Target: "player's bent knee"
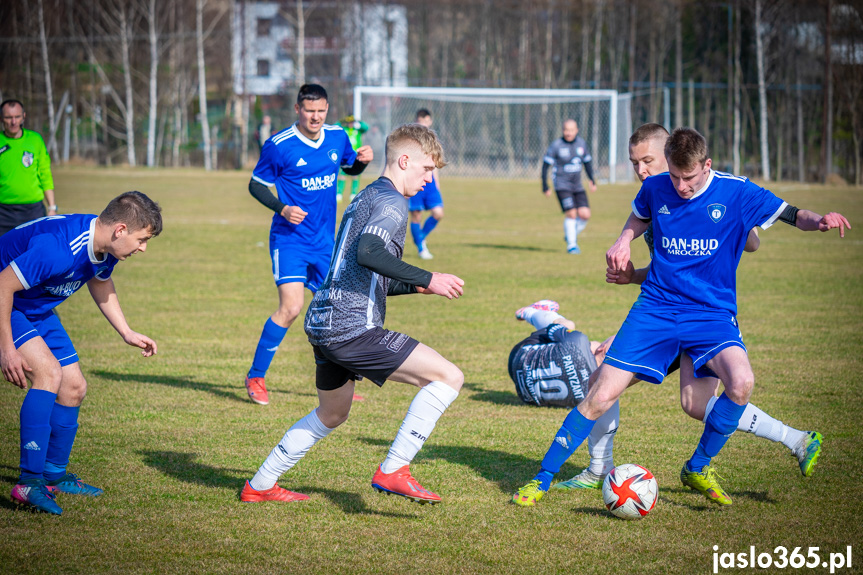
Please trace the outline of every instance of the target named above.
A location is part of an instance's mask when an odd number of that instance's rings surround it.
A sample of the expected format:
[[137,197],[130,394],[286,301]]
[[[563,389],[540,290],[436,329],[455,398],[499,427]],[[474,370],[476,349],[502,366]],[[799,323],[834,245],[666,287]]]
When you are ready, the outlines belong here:
[[330,408],[325,410],[318,408],[318,417],[323,425],[331,429],[333,429],[341,425],[348,419],[350,412],[350,405],[343,409],[334,409]]
[[460,391],[464,382],[464,376],[462,371],[458,367],[448,361],[444,370],[443,375],[440,380],[457,391]]

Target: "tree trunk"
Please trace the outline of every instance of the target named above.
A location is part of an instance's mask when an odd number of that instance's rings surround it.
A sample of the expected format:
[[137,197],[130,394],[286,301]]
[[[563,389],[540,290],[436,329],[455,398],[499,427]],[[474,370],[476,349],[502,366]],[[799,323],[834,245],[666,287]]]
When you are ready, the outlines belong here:
[[[599,89],[601,85],[602,61],[602,37],[604,6],[604,0],[597,0],[596,7],[595,32],[594,43],[594,60],[593,89]],[[594,156],[598,157],[600,151],[599,142],[599,138],[600,128],[599,124],[600,110],[600,102],[594,102],[593,113],[591,120],[592,135],[591,142],[591,149]],[[598,166],[598,161],[593,165]],[[597,173],[594,177],[598,177]]]
[[679,127],[683,125],[683,71],[682,54],[683,50],[682,31],[682,2],[678,2],[677,6],[675,22],[675,92],[675,126]]
[[157,90],[159,55],[158,50],[158,37],[156,27],[156,0],[149,0],[148,11],[150,54],[149,96],[148,136],[147,139],[147,167],[154,167],[156,163],[155,155],[157,134],[156,126],[158,102]]
[[43,4],[43,0],[38,0],[39,35],[45,83],[49,124],[50,128],[48,146],[49,153],[56,159],[58,154],[56,139],[56,133],[58,126],[56,125],[53,96],[53,87],[47,45],[44,16]]
[[762,28],[762,0],[755,0],[755,20],[756,58],[759,101],[759,125],[762,178],[766,181],[771,181],[769,154],[768,127],[768,120],[764,55],[764,46]]
[[634,93],[636,77],[635,75],[636,65],[636,50],[637,28],[636,24],[637,18],[637,4],[633,1],[630,7],[629,48],[628,67],[628,90]]
[[832,171],[833,105],[833,82],[831,49],[832,37],[832,0],[827,0],[826,4],[827,8],[825,38],[825,71],[824,84],[826,88],[824,92],[823,112],[822,153],[821,159],[822,163],[821,170],[822,182],[825,182],[827,177]]
[[739,175],[741,168],[741,152],[740,148],[741,142],[741,79],[742,75],[741,66],[741,47],[742,37],[740,19],[740,11],[739,7],[735,5],[734,10],[734,20],[736,20],[734,47],[734,70],[733,93],[733,138],[732,151],[733,163],[732,172]]
[[123,74],[125,90],[125,123],[127,143],[127,159],[130,166],[136,166],[135,138],[134,125],[134,105],[130,58],[130,45],[131,29],[127,7],[124,2],[120,2],[121,50],[122,54]]
[[297,40],[296,54],[297,86],[305,85],[305,78],[306,74],[305,67],[305,13],[302,0],[297,0],[296,5],[297,12],[296,19]]
[[[210,125],[209,127],[207,108],[207,91],[203,42],[203,9],[205,0],[196,0],[196,34],[197,54],[198,76],[198,85],[201,129],[203,141],[203,155],[205,170],[210,172],[213,168],[211,154]],[[300,12],[302,12],[302,8],[300,3]]]

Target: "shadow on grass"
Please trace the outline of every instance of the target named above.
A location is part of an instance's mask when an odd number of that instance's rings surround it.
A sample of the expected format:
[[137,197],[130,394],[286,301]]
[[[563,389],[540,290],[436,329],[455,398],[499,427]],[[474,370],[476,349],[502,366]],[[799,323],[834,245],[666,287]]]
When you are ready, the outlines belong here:
[[468,399],[486,402],[499,405],[509,405],[526,406],[534,408],[545,409],[559,410],[563,416],[571,410],[571,407],[557,406],[537,406],[534,404],[526,404],[520,399],[514,389],[510,391],[491,390],[483,388],[481,383],[465,383],[462,387],[474,392]]
[[[415,461],[441,459],[454,463],[464,465],[472,469],[485,479],[498,485],[502,492],[510,494],[534,477],[539,469],[539,460],[503,451],[471,446],[457,446],[428,444],[420,451]],[[568,479],[586,469],[566,462],[557,476]],[[370,445],[389,447],[390,442],[382,439],[365,437],[358,439]]]
[[507,391],[491,390],[483,388],[481,383],[469,383],[465,382],[463,387],[473,392],[468,399],[500,405],[524,405],[514,390],[511,392]]
[[[235,489],[238,495],[250,473],[249,469],[238,469],[220,468],[197,462],[198,454],[167,451],[138,451],[146,465],[183,482],[197,484],[205,487]],[[384,512],[377,511],[368,507],[359,493],[300,486],[292,486],[292,490],[307,494],[317,493],[322,495],[338,506],[347,514],[359,514],[411,519],[419,517],[411,514]]]
[[147,384],[155,384],[184,389],[189,389],[206,392],[215,396],[244,403],[248,403],[244,389],[236,385],[219,385],[195,381],[187,376],[172,376],[122,373],[103,370],[90,371],[94,376],[117,382],[133,382]]
[[532,246],[523,246],[499,244],[477,243],[470,243],[468,244],[461,244],[470,247],[483,248],[487,248],[503,250],[525,251],[536,252],[553,252],[558,250],[554,250]]
[[[673,500],[661,495],[657,498],[665,505],[676,507],[683,507],[692,510],[698,511],[706,509],[721,509],[721,506],[715,504],[709,501],[697,492],[688,488],[663,488],[662,491],[669,494],[684,495],[690,495],[692,498],[692,502],[683,502],[679,500]],[[766,492],[742,491],[740,492],[730,492],[732,500],[747,499],[763,503],[776,504],[776,500],[771,498]]]
[[11,471],[13,473],[8,475],[4,473],[5,474],[0,475],[0,481],[5,481],[10,483],[13,485],[17,483],[19,475],[20,469],[16,467],[5,465],[0,465],[0,469],[5,470]]

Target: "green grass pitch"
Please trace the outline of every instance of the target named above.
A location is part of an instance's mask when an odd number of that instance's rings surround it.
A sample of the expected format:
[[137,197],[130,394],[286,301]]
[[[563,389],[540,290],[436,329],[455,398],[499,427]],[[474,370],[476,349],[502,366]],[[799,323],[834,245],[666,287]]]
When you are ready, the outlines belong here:
[[[286,336],[268,376],[271,404],[265,408],[249,402],[242,383],[262,326],[277,304],[267,249],[269,214],[246,193],[249,173],[67,169],[56,172],[58,202],[65,212],[98,212],[113,195],[136,188],[162,203],[166,228],[144,253],[118,265],[113,278],[131,327],[158,340],[159,354],[147,360],[121,342],[83,290],[58,309],[80,355],[89,388],[70,469],[106,491],[98,500],[61,494],[62,518],[17,511],[7,498],[18,472],[18,409],[25,393],[10,384],[0,385],[0,571],[12,573],[394,573],[711,573],[715,544],[721,552],[772,552],[777,547],[819,547],[823,555],[853,547],[853,570],[859,572],[863,550],[863,451],[861,447],[863,342],[863,189],[779,184],[773,189],[792,204],[821,212],[842,211],[855,227],[841,241],[835,232],[805,234],[780,223],[762,234],[761,250],[744,256],[738,273],[739,317],[757,379],[752,401],[772,415],[800,429],[816,429],[825,436],[825,448],[813,478],[803,478],[786,448],[742,433],[735,434],[715,462],[735,505],[719,510],[680,485],[678,471],[696,445],[702,426],[681,413],[675,374],[661,386],[639,384],[624,395],[615,462],[646,465],[658,478],[660,495],[654,512],[637,523],[617,520],[604,509],[599,492],[551,493],[535,508],[523,509],[508,503],[513,490],[531,478],[567,410],[522,406],[507,375],[506,360],[511,347],[530,331],[512,315],[517,308],[544,297],[559,300],[563,312],[594,340],[614,334],[638,293],[634,287],[606,285],[604,254],[626,220],[636,184],[606,185],[591,195],[593,217],[581,238],[582,256],[566,255],[558,203],[539,194],[540,181],[442,179],[447,215],[427,242],[436,259],[423,263],[409,244],[405,260],[432,270],[457,274],[466,281],[464,297],[456,301],[420,295],[391,298],[386,324],[432,346],[463,369],[467,383],[411,467],[420,482],[443,497],[441,506],[421,506],[374,492],[369,484],[416,390],[402,384],[358,384],[365,401],[354,405],[351,417],[280,481],[284,487],[310,494],[310,501],[291,504],[240,504],[237,493],[290,425],[316,406],[313,356],[299,323]],[[579,448],[558,477],[570,478],[587,464],[586,447]],[[647,250],[639,239],[634,251],[635,262],[646,262]]]

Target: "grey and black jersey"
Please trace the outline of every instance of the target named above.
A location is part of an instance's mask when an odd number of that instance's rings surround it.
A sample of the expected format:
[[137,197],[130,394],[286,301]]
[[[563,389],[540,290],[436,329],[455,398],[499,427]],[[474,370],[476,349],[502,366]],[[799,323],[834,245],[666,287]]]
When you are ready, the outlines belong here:
[[516,345],[510,353],[508,367],[510,376],[515,384],[519,398],[526,403],[541,406],[575,407],[586,396],[589,376],[597,369],[596,360],[590,349],[590,341],[586,335],[577,331],[570,331],[560,324],[552,324],[544,329],[536,331]]
[[552,166],[552,179],[555,190],[578,191],[584,191],[582,180],[582,174],[585,164],[592,162],[592,157],[587,148],[585,140],[581,136],[577,136],[572,142],[568,142],[561,137],[550,144],[542,161]]
[[390,279],[357,263],[357,248],[361,236],[368,233],[376,235],[384,241],[388,252],[398,259],[402,258],[408,219],[408,200],[397,191],[390,180],[382,177],[365,188],[345,210],[337,236],[327,277],[310,304],[305,319],[305,331],[312,345],[327,345],[350,340],[375,327],[383,327],[386,311],[386,298]]

